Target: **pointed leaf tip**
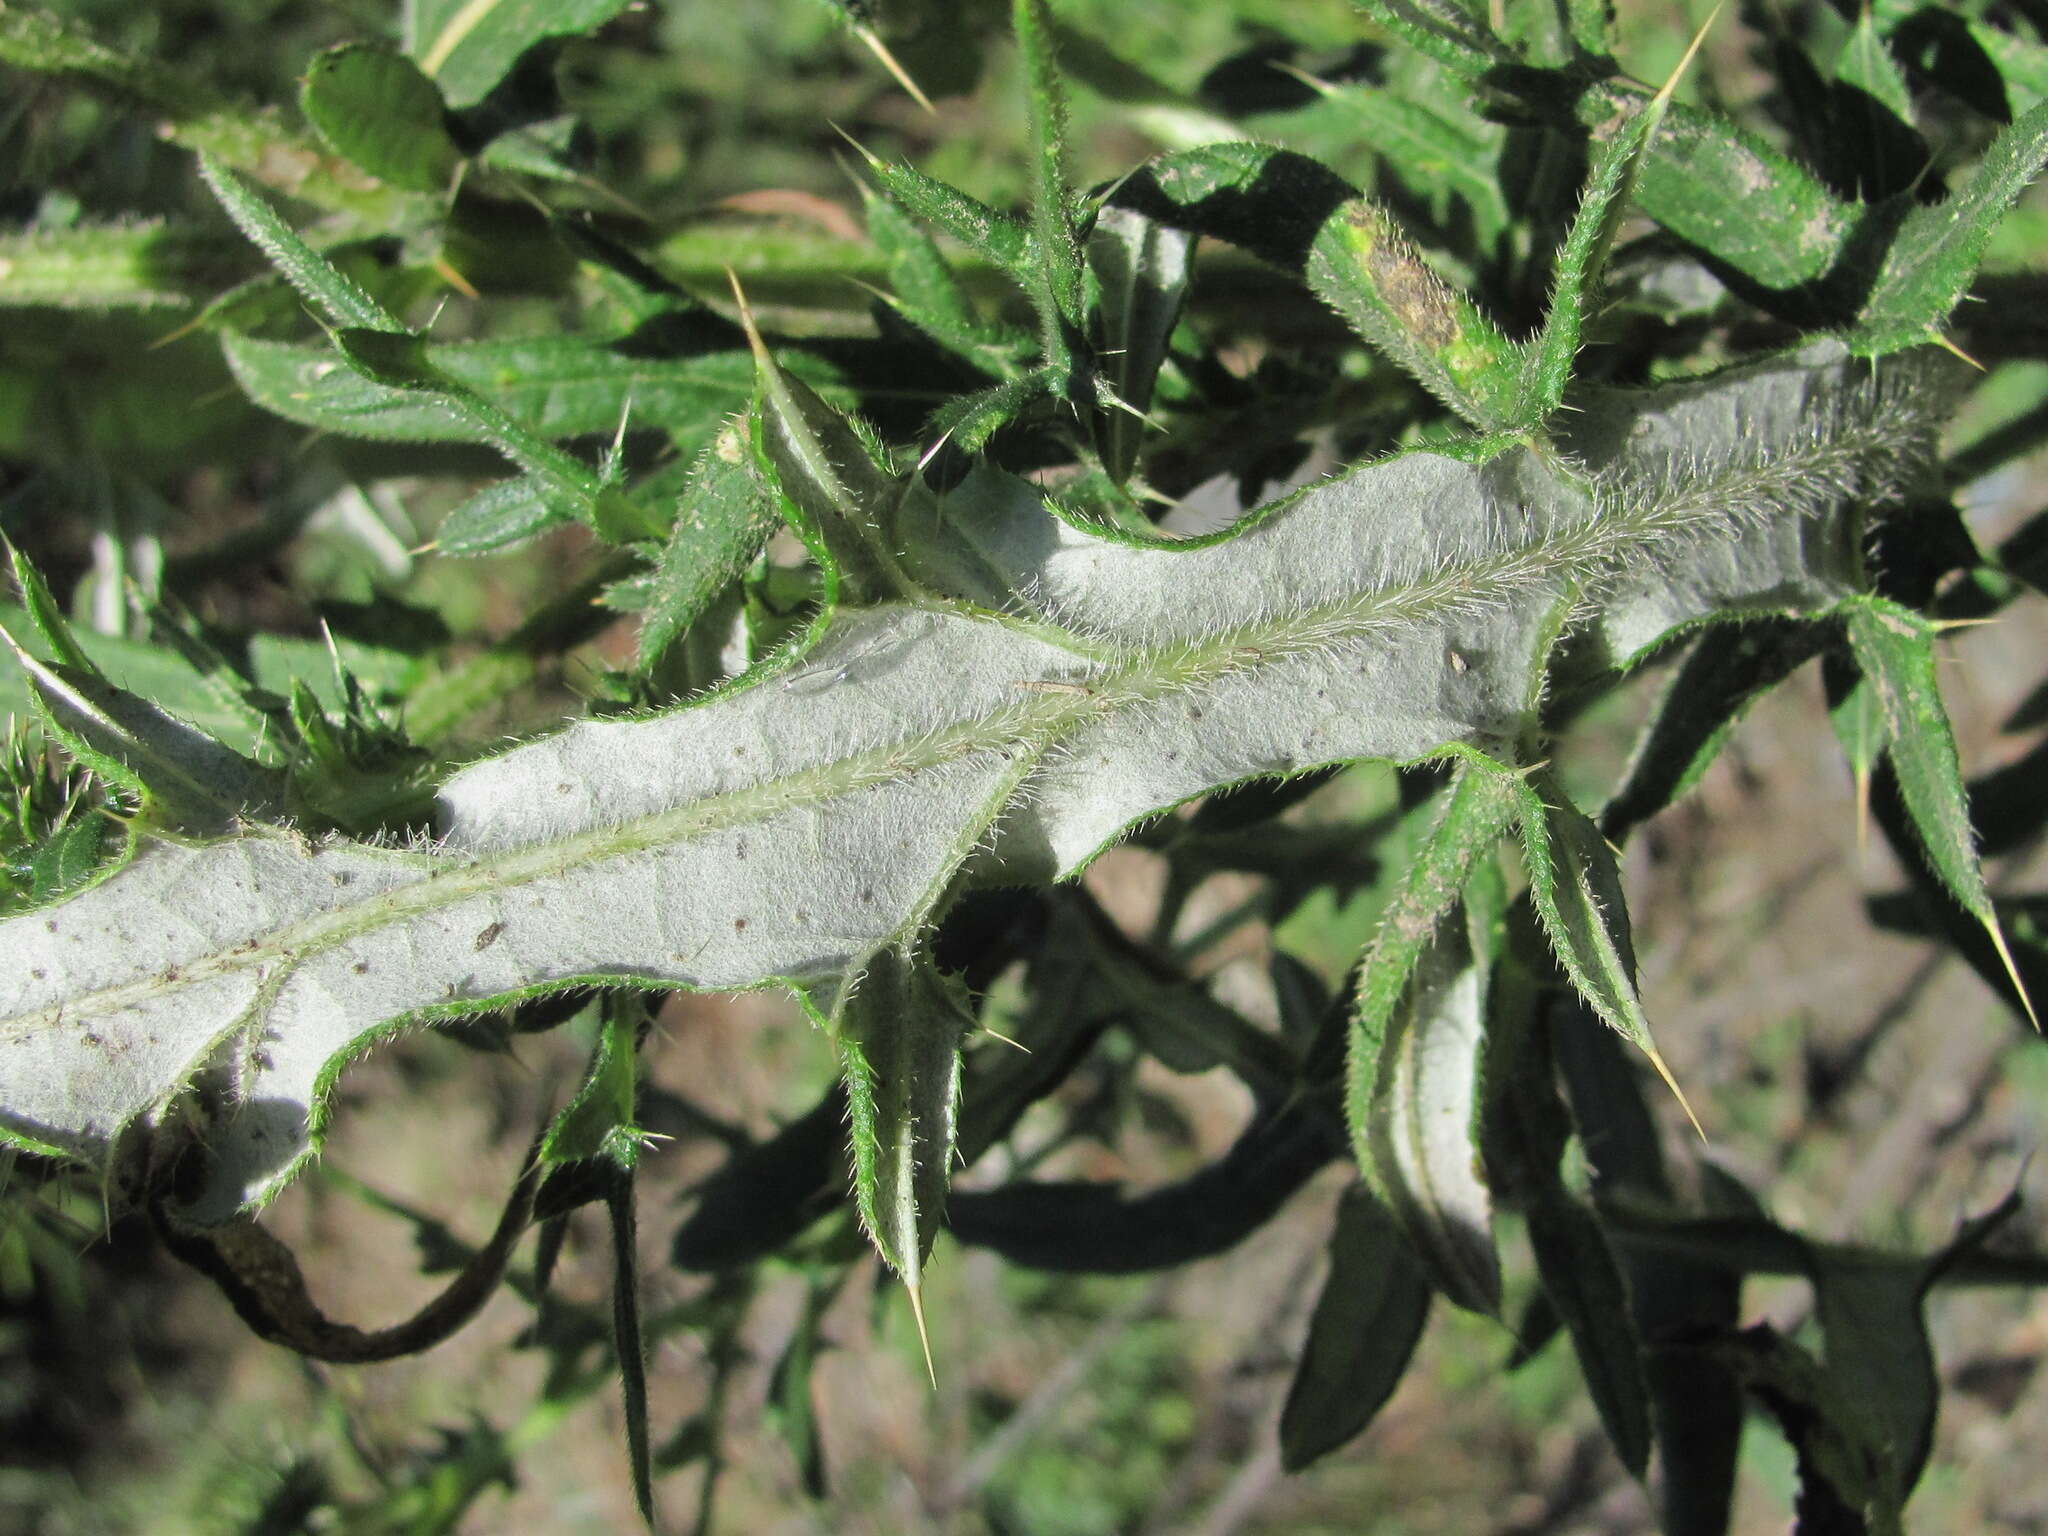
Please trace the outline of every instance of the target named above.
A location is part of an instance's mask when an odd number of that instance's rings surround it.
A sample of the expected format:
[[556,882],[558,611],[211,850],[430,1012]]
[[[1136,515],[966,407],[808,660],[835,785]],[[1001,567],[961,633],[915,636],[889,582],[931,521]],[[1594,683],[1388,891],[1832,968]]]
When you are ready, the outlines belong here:
[[1645,1052],[1654,1069],[1676,1100],[1703,1144],[1711,1145],[1701,1123],[1658,1048],[1653,1045],[1647,1045]]

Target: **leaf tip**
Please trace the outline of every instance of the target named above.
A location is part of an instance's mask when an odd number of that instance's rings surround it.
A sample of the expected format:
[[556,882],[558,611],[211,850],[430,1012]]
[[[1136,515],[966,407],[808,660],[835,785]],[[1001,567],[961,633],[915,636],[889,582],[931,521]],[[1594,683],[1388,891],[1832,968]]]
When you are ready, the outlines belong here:
[[773,360],[758,329],[751,307],[745,295],[736,271],[728,265],[724,270],[729,282],[737,308],[738,319],[757,364],[764,369],[773,369]]

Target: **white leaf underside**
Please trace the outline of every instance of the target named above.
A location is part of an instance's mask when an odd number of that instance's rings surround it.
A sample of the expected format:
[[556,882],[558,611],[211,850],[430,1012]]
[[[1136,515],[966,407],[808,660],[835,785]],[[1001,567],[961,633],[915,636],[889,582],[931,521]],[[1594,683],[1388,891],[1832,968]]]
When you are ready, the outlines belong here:
[[209,1136],[217,1171],[194,1216],[214,1220],[276,1191],[308,1150],[328,1082],[387,1025],[478,1008],[581,979],[710,990],[826,980],[927,921],[958,877],[1030,883],[1071,875],[1133,822],[1218,786],[1350,759],[1418,759],[1456,742],[1497,743],[1521,731],[1560,612],[1572,604],[1612,626],[1615,655],[1720,611],[1814,611],[1848,591],[1841,497],[1888,490],[1926,436],[1927,365],[1888,359],[1879,389],[1835,350],[1808,350],[1696,386],[1611,399],[1580,417],[1580,450],[1599,475],[1562,472],[1522,447],[1474,464],[1423,451],[1369,464],[1295,494],[1228,537],[1176,547],[1114,543],[1055,518],[1026,483],[984,468],[942,499],[918,490],[898,512],[899,545],[942,600],[841,612],[807,653],[748,685],[650,719],[584,722],[456,773],[439,797],[444,836],[430,851],[389,850],[256,830],[208,846],[148,845],[125,868],[66,902],[0,922],[0,1127],[33,1144],[100,1161],[126,1126],[158,1115],[199,1075],[227,1091]]

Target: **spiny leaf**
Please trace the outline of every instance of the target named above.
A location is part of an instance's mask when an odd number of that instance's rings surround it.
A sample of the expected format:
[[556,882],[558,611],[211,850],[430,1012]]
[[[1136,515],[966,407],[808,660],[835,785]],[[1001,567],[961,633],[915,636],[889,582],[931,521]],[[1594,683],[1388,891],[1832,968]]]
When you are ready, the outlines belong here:
[[452,510],[438,527],[432,547],[438,552],[456,557],[494,553],[570,520],[567,511],[549,495],[546,485],[534,477],[522,476],[493,483]]
[[40,660],[19,647],[3,628],[0,635],[27,676],[47,725],[79,761],[106,780],[140,795],[151,827],[167,835],[211,838],[231,832],[241,819],[272,819],[283,812],[282,786],[271,773],[146,700],[112,686],[95,672]]
[[674,528],[653,575],[653,598],[643,617],[638,645],[639,664],[648,668],[756,556],[780,520],[778,503],[761,480],[747,447],[745,421],[731,420],[699,456],[679,509]]
[[[1901,423],[1927,382],[1906,359],[1888,366],[1882,391],[1833,350],[1751,366],[1679,391],[1676,418],[1705,424],[1682,466],[1617,454],[1563,474],[1530,449],[1496,444],[1467,458],[1414,450],[1309,486],[1216,538],[1154,543],[1064,523],[1032,485],[983,466],[942,496],[915,477],[860,472],[879,545],[899,550],[914,598],[828,610],[782,654],[738,683],[662,716],[587,722],[463,769],[441,789],[438,840],[412,851],[256,830],[202,848],[150,844],[129,866],[62,905],[0,923],[0,1127],[96,1162],[124,1128],[217,1064],[239,1088],[206,1138],[216,1166],[199,1211],[217,1217],[274,1191],[305,1156],[342,1066],[397,1021],[461,1015],[589,981],[708,990],[826,981],[919,931],[962,879],[1029,885],[1076,872],[1135,821],[1225,785],[1361,758],[1415,760],[1467,743],[1501,748],[1524,730],[1560,614],[1670,588],[1676,624],[1743,610],[1751,578],[1782,587],[1780,559],[1726,562],[1778,518],[1808,519],[1814,545],[1850,510],[1833,499],[1900,463]],[[1651,395],[1585,409],[1613,444],[1634,442],[1633,419],[1668,416]],[[1745,500],[1761,475],[1777,492],[1769,506]]]
[[1521,353],[1466,296],[1448,285],[1426,264],[1387,211],[1362,197],[1349,202],[1331,216],[1315,239],[1306,269],[1311,288],[1365,338],[1468,423],[1484,432],[1512,430],[1521,388]]
[[814,532],[829,553],[838,593],[850,601],[873,601],[910,592],[883,522],[907,489],[875,462],[866,443],[848,421],[780,365],[763,340],[735,277],[732,287],[756,365],[760,402],[755,418],[764,470],[793,508],[796,520]]
[[550,499],[612,543],[666,530],[613,484],[521,422],[494,401],[441,372],[426,345],[382,305],[311,248],[270,207],[231,172],[206,159],[202,171],[238,227],[261,248],[286,279],[333,323],[329,334],[342,361],[372,384],[403,393],[416,392],[469,427],[468,437],[499,450],[546,491]]
[[211,155],[200,155],[201,173],[237,227],[261,250],[275,268],[330,324],[405,335],[404,325],[366,291],[310,248],[265,200],[248,187],[237,174]]
[[1422,100],[1409,80],[1391,80],[1369,86],[1333,84],[1304,74],[1298,77],[1344,109],[1369,147],[1379,156],[1383,174],[1397,176],[1415,196],[1427,198],[1439,220],[1448,220],[1451,200],[1460,200],[1471,212],[1480,245],[1490,245],[1512,221],[1497,175],[1506,130],[1460,108],[1461,104],[1434,94]]
[[[633,427],[691,434],[746,405],[753,383],[752,360],[744,348],[673,357],[643,354],[625,346],[566,336],[425,344],[425,358],[439,376],[491,399],[542,436],[553,438],[612,433],[629,410]],[[254,402],[289,420],[342,435],[390,441],[471,441],[474,429],[419,392],[382,385],[347,367],[329,346],[274,341],[228,332],[221,337],[223,352],[238,385]],[[813,386],[843,401],[836,370],[807,354],[796,354],[785,365]]]
[[1953,735],[1941,697],[1936,665],[1934,624],[1910,609],[1878,598],[1864,598],[1847,607],[1848,638],[1865,682],[1874,690],[1884,718],[1887,754],[1927,860],[1955,900],[1985,928],[2029,1017],[2040,1025],[2000,928],[1982,872],[1969,819],[1968,800]]
[[1361,969],[1349,1040],[1346,1106],[1355,1155],[1410,1240],[1429,1263],[1436,1284],[1455,1304],[1491,1314],[1499,1308],[1500,1274],[1491,1238],[1491,1197],[1474,1167],[1473,1130],[1479,1107],[1477,1072],[1483,1038],[1484,974],[1462,922],[1447,922],[1479,861],[1493,854],[1519,803],[1506,769],[1465,760],[1407,866],[1407,874],[1389,903]]
[[1005,379],[1013,375],[1032,344],[1026,332],[983,320],[933,238],[887,193],[862,185],[868,232],[885,257],[896,309],[906,320],[972,364]]
[[[1672,102],[1640,168],[1635,188],[1636,205],[1658,224],[1746,278],[1766,293],[1791,295],[1826,278],[1841,259],[1857,223],[1857,209],[1835,197],[1812,171],[1719,114]],[[1597,134],[1608,130],[1640,107],[1641,98],[1617,85],[1601,85],[1584,92],[1577,105],[1578,121]]]
[[1582,996],[1612,1029],[1643,1051],[1704,1139],[1699,1123],[1654,1043],[1636,986],[1635,962],[1625,901],[1613,852],[1594,824],[1574,806],[1552,774],[1538,770],[1520,788],[1520,819],[1532,901],[1560,962]]
[[1851,340],[1855,351],[1874,356],[1926,341],[1946,319],[1974,278],[1995,226],[2048,161],[2048,102],[2042,102],[2000,131],[1966,188],[1939,204],[1915,207],[1903,220],[1873,283]]
[[1633,1475],[1643,1476],[1651,1447],[1650,1401],[1638,1341],[1630,1321],[1624,1281],[1598,1222],[1587,1209],[1552,1181],[1527,1212],[1529,1236],[1546,1293],[1570,1331],[1587,1385],[1618,1457]]
[[880,159],[849,139],[884,192],[915,217],[934,226],[1021,283],[1030,285],[1038,268],[1032,228],[1016,216],[995,209],[959,189],[905,165]]
[[1330,1264],[1282,1413],[1279,1431],[1283,1466],[1298,1472],[1361,1434],[1400,1382],[1426,1320],[1431,1297],[1429,1284],[1384,1211],[1366,1190],[1353,1187],[1341,1201],[1330,1241]]
[[330,148],[382,181],[420,193],[444,192],[463,156],[448,133],[441,94],[409,59],[377,47],[347,43],[317,55],[309,66],[300,91],[300,109]]
[[1036,268],[1030,294],[1039,312],[1043,362],[1063,375],[1072,365],[1072,349],[1081,329],[1084,261],[1070,200],[1065,163],[1066,105],[1046,0],[1012,0],[1013,26],[1024,62],[1029,123],[1030,212]]
[[928,1369],[933,1365],[922,1307],[922,1268],[940,1226],[957,1133],[961,1046],[974,1025],[961,1003],[928,962],[890,946],[873,954],[832,1017],[833,1032],[840,1050],[851,1131],[854,1194],[861,1219],[882,1258],[901,1276],[912,1303]]
[[1576,215],[1555,264],[1554,293],[1541,331],[1525,348],[1524,377],[1519,413],[1522,429],[1535,431],[1560,405],[1580,343],[1583,326],[1598,295],[1606,257],[1635,188],[1639,168],[1666,113],[1672,93],[1713,23],[1710,15],[1657,95],[1623,122],[1595,154]]

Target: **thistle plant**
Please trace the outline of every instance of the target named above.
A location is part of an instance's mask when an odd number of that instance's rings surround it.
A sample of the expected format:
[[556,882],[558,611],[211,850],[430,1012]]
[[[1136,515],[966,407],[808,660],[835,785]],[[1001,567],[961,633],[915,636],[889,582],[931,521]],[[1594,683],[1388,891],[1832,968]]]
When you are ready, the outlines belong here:
[[[1818,165],[1622,69],[1606,7],[1373,0],[1358,23],[1391,52],[1377,82],[1296,70],[1304,100],[1345,125],[1377,191],[1300,152],[1217,133],[1091,187],[1070,172],[1068,68],[1107,53],[1041,0],[1011,6],[1029,123],[1019,212],[857,144],[866,335],[835,347],[781,332],[772,260],[687,271],[658,217],[621,211],[563,134],[543,55],[625,8],[418,4],[398,43],[341,45],[307,66],[295,119],[212,100],[40,12],[0,14],[0,58],[158,117],[225,218],[11,235],[0,300],[118,310],[182,303],[254,407],[322,433],[502,460],[503,473],[445,513],[424,560],[495,552],[580,524],[596,563],[507,642],[379,695],[337,645],[283,692],[182,604],[177,580],[128,584],[123,621],[179,661],[176,687],[131,681],[135,638],[85,632],[20,548],[10,639],[41,732],[86,778],[59,798],[39,744],[17,747],[0,978],[0,1134],[26,1153],[90,1170],[271,1338],[322,1359],[388,1359],[460,1327],[538,1222],[543,1286],[571,1209],[602,1202],[619,1246],[615,1341],[642,1510],[655,1498],[632,1251],[635,1175],[662,1152],[639,1124],[639,1053],[661,994],[780,988],[814,1021],[840,1083],[775,1143],[739,1151],[676,1234],[683,1267],[724,1270],[788,1247],[847,1190],[865,1236],[917,1309],[940,1232],[1055,1270],[1155,1268],[1231,1245],[1346,1148],[1359,1167],[1279,1432],[1292,1468],[1357,1436],[1400,1378],[1433,1299],[1493,1316],[1504,1306],[1501,1212],[1520,1215],[1543,1294],[1625,1467],[1657,1466],[1669,1530],[1724,1529],[1745,1390],[1781,1419],[1821,1530],[1896,1530],[1930,1443],[1932,1378],[1859,1402],[1855,1275],[1883,1274],[1894,1322],[1925,1348],[1921,1302],[1936,1279],[1989,1274],[1987,1217],[1931,1259],[1835,1248],[1680,1201],[1645,1105],[1684,1101],[1639,990],[1619,846],[1702,777],[1744,709],[1809,659],[1825,657],[1852,770],[1966,957],[2022,1018],[2039,936],[2010,931],[1986,880],[1936,666],[1944,626],[2029,599],[2033,574],[1974,547],[1957,516],[1942,433],[1980,377],[1963,301],[2001,222],[2048,156],[2041,43],[1974,15],[1955,24],[2000,68],[2006,120],[1945,144],[1921,101],[1964,89],[1921,12],[1878,5],[1843,23],[1823,98],[1873,113],[1883,132],[1832,131]],[[419,1319],[374,1335],[322,1317],[259,1213],[316,1156],[349,1065],[404,1032],[493,1016],[544,1029],[581,1015],[595,1043],[586,1078],[539,1136],[496,1233]],[[1273,956],[1281,1031],[1259,1028],[1094,909],[1078,879],[1105,849],[1134,840],[1166,861],[1170,907],[1209,868],[1260,872],[1272,917],[1328,877],[1289,837],[1293,806],[1335,775],[1379,763],[1401,804],[1369,829],[1380,913],[1341,976]],[[1113,1021],[1166,1062],[1227,1067],[1258,1105],[1236,1151],[1190,1186],[1200,1231],[1134,1199],[1121,1226],[1026,1180],[948,1199],[948,1184],[1057,1089]],[[586,719],[479,750],[459,729],[609,613],[638,618],[631,660],[593,681]],[[1591,704],[1656,668],[1672,677],[1619,780],[1582,805],[1554,757]],[[1684,1298],[1790,1265],[1815,1281],[1826,1356]],[[536,252],[560,327],[493,330],[492,221]],[[1225,366],[1210,281],[1274,307],[1255,373]],[[1175,502],[1216,473],[1236,480],[1245,508],[1217,533],[1173,535]],[[849,6],[849,33],[906,81],[883,18]],[[810,1171],[737,1216],[765,1157]],[[452,289],[474,319],[448,340],[437,310]],[[1031,1006],[1002,1006],[996,978],[1020,966]]]

